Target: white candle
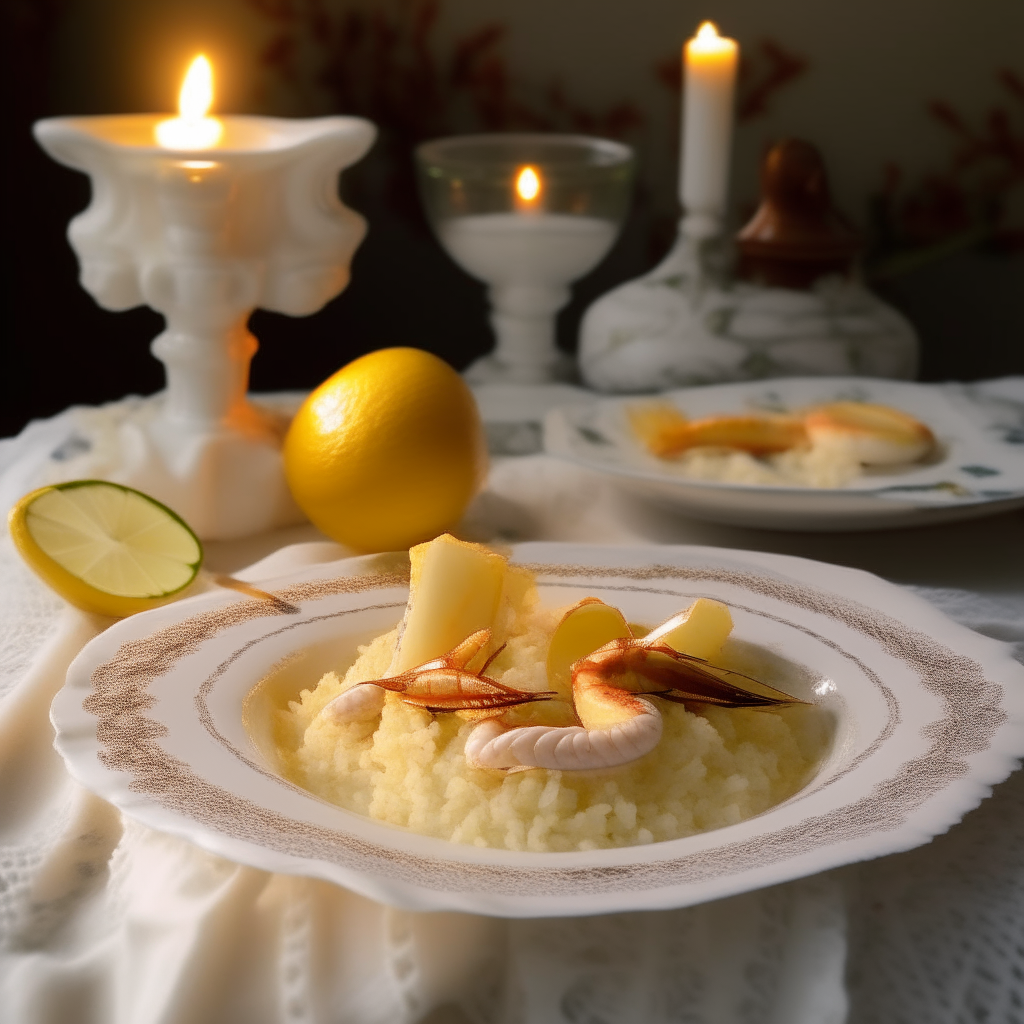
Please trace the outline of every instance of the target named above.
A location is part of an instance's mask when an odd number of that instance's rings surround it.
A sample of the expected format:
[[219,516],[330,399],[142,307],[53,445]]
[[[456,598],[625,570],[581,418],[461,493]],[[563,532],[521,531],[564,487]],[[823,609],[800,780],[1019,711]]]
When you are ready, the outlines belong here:
[[712,237],[718,233],[725,213],[733,121],[733,106],[739,47],[734,40],[719,36],[714,23],[704,22],[694,37],[684,47],[685,77],[684,91],[680,196],[685,211],[684,232],[691,237],[700,238]]
[[450,255],[470,274],[492,285],[549,285],[560,289],[589,272],[602,260],[615,240],[618,228],[611,221],[575,215],[532,212],[527,215],[516,213],[479,214],[454,218],[443,223],[438,230],[441,240]]

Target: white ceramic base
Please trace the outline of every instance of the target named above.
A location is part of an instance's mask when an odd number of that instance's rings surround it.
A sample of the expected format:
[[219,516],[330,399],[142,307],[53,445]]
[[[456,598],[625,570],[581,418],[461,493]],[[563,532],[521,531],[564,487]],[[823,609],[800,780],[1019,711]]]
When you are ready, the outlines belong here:
[[911,380],[917,373],[918,345],[914,329],[901,315],[856,282],[837,277],[823,278],[808,292],[720,280],[711,265],[722,256],[721,245],[682,237],[662,264],[648,274],[608,292],[589,308],[580,327],[579,368],[585,384],[604,392],[649,392],[684,386],[788,376],[857,375]]
[[171,436],[162,421],[155,420],[149,424],[129,421],[120,427],[121,467],[110,474],[110,479],[132,486],[161,500],[181,515],[203,540],[224,540],[247,536],[304,521],[305,517],[292,498],[284,477],[280,441],[288,420],[250,407],[254,415],[247,429],[222,428],[183,436]]
[[290,495],[284,478],[280,447],[281,437],[302,396],[287,393],[238,407],[241,414],[222,428],[184,432],[166,418],[166,391],[145,398],[131,397],[100,407],[73,407],[54,419],[30,425],[22,439],[25,450],[13,468],[11,493],[2,495],[8,504],[35,487],[74,479],[97,478],[122,483],[150,494],[180,514],[204,541],[235,539],[306,521]]

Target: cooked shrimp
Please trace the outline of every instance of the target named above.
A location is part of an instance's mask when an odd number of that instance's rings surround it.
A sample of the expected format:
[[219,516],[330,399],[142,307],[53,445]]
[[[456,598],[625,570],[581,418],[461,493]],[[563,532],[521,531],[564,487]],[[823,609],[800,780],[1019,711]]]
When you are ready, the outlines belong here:
[[481,711],[500,710],[530,702],[546,700],[555,695],[552,691],[536,692],[517,690],[482,675],[504,647],[494,652],[477,672],[467,671],[466,666],[491,640],[491,629],[482,629],[473,634],[446,655],[392,677],[358,683],[327,704],[321,712],[342,721],[364,720],[379,716],[384,704],[384,691],[397,692],[404,702],[434,712],[469,710]]
[[803,702],[798,699],[741,674],[712,666],[703,660],[676,651],[662,640],[686,620],[688,609],[668,619],[641,639],[615,639],[571,665],[573,700],[581,726],[532,726],[506,730],[493,718],[476,727],[466,741],[465,758],[473,767],[513,770],[536,767],[562,770],[608,768],[627,763],[647,754],[657,745],[662,733],[661,714],[642,694],[657,696],[676,703],[702,703],[730,707],[766,707]]

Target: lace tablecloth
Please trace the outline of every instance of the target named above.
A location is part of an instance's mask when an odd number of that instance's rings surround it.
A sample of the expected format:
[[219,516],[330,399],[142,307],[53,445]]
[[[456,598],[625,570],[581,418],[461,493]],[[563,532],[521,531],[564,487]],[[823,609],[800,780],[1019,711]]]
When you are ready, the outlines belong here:
[[[5,536],[0,543],[0,1024],[336,1024],[567,1024],[842,1024],[1024,1022],[1024,773],[1016,773],[957,827],[918,850],[691,909],[593,918],[507,922],[458,914],[417,914],[393,910],[322,882],[272,875],[237,865],[137,825],[72,783],[52,747],[47,708],[73,655],[107,623],[66,608],[23,569]],[[495,461],[487,488],[464,523],[466,534],[482,538],[715,544],[796,554],[865,568],[918,591],[959,621],[1013,645],[1024,661],[1024,512],[929,529],[868,534],[803,535],[744,530],[690,522],[632,499],[600,478],[538,454]],[[208,565],[232,572],[290,543],[321,540],[280,551],[244,574],[253,579],[340,554],[306,527],[248,541],[208,546]]]

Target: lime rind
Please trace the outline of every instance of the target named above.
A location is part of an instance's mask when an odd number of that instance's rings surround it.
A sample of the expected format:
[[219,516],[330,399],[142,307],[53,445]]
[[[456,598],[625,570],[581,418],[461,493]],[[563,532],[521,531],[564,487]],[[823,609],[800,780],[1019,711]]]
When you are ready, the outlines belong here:
[[204,558],[201,543],[181,517],[161,503],[135,489],[107,481],[85,480],[59,484],[43,492],[26,507],[25,528],[44,554],[69,573],[102,593],[128,598],[167,598],[188,586],[195,577]]

